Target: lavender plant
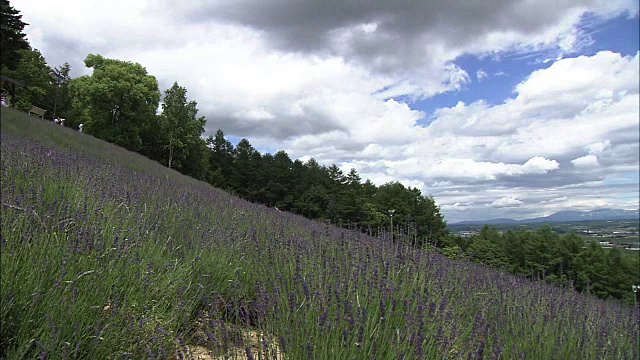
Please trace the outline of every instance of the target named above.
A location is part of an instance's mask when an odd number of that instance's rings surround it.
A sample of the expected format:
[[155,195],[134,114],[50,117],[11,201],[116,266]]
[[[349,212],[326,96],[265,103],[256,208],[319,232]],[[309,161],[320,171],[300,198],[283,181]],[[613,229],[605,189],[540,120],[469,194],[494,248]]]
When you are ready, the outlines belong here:
[[469,262],[452,260],[431,251],[413,248],[401,235],[373,237],[320,223],[246,202],[81,133],[43,123],[3,109],[1,144],[2,157],[1,180],[2,208],[1,255],[0,357],[10,359],[33,358],[61,359],[74,358],[189,358],[194,345],[205,346],[213,357],[276,359],[447,359],[638,358],[638,308],[517,277]]

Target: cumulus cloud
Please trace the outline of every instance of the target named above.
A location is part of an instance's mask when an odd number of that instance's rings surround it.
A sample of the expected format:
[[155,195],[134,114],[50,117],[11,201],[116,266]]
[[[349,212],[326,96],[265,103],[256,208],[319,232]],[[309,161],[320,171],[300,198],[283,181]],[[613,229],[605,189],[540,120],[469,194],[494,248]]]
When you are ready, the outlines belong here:
[[[496,200],[480,194],[495,191],[499,193],[515,187],[527,189],[526,196],[519,208],[524,211],[522,217],[541,216],[566,208],[589,209],[586,204],[602,204],[615,208],[620,201],[617,197],[637,196],[637,180],[635,189],[628,185],[635,180],[615,181],[606,173],[637,172],[639,168],[638,140],[640,136],[638,122],[640,102],[638,92],[638,55],[627,57],[609,52],[602,52],[589,57],[567,58],[555,62],[547,69],[539,70],[516,86],[517,94],[500,105],[490,105],[481,100],[467,105],[461,102],[452,107],[437,110],[430,125],[416,130],[422,137],[407,146],[403,154],[412,158],[415,166],[399,173],[427,179],[425,191],[433,194],[450,216],[455,219],[460,208],[456,203],[491,203]],[[465,216],[490,217],[501,217],[500,212],[490,212],[478,205],[465,208]],[[384,172],[393,173],[404,166],[391,160],[385,162]],[[562,69],[565,81],[579,81],[581,87],[557,83],[558,69]],[[605,188],[612,193],[621,192],[615,197],[594,198],[594,194],[602,194]],[[556,86],[564,87],[561,94],[556,91]],[[594,104],[602,104],[593,112]],[[599,102],[604,98],[609,100],[605,103]],[[565,201],[550,201],[559,198]]]
[[512,197],[503,197],[491,203],[491,206],[496,208],[513,207],[517,207],[524,203],[520,200]]
[[537,156],[528,160],[522,167],[522,173],[526,173],[541,174],[545,173],[549,171],[556,170],[559,168],[559,164],[557,161],[544,158],[544,157]]
[[[133,2],[118,0],[107,4],[93,1],[63,2],[49,1],[45,5],[16,0],[15,5],[31,18],[34,25],[30,32],[31,41],[47,50],[62,44],[77,51],[132,53],[132,49],[147,51],[184,48],[186,44],[209,45],[222,39],[236,37],[238,42],[225,57],[234,58],[234,49],[243,47],[244,42],[259,42],[279,53],[290,53],[323,58],[340,58],[353,65],[384,76],[396,93],[419,94],[426,96],[457,88],[468,79],[464,72],[451,65],[451,60],[464,53],[484,54],[499,51],[530,51],[550,48],[570,52],[579,41],[578,21],[587,12],[605,18],[627,13],[637,14],[637,3],[632,0],[604,2],[596,0],[576,0],[547,3],[499,0],[475,4],[464,1],[395,1],[377,0],[364,4],[340,1],[285,0],[268,2],[257,0],[228,0],[208,1],[200,0],[178,3],[168,0]],[[61,64],[69,54],[58,53],[49,60]],[[60,17],[65,19],[65,26],[58,26]]]
[[587,155],[582,157],[571,160],[571,162],[575,167],[582,168],[586,168],[597,167],[600,165],[596,156],[594,155]]

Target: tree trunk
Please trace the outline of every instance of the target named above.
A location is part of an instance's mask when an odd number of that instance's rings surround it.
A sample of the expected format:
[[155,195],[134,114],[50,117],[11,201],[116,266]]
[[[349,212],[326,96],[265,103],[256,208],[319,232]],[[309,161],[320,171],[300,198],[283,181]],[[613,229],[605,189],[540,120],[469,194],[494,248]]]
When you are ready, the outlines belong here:
[[169,148],[169,152],[168,167],[171,168],[172,168],[173,149],[173,147],[171,144]]

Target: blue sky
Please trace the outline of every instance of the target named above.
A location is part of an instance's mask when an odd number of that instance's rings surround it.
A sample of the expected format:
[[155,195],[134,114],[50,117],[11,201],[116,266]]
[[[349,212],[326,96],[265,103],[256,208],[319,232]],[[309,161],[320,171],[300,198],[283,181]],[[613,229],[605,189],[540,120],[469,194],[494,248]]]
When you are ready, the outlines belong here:
[[[285,150],[292,158],[305,160],[312,157],[324,165],[338,164],[345,172],[354,167],[362,177],[379,185],[394,180],[433,196],[448,222],[506,217],[519,218],[543,216],[562,210],[590,210],[603,207],[637,209],[639,205],[640,139],[639,30],[637,0],[574,0],[558,1],[488,0],[481,2],[438,0],[417,2],[409,0],[373,0],[365,3],[300,1],[220,0],[190,2],[126,0],[54,0],[43,2],[16,0],[11,3],[23,14],[30,43],[40,50],[51,67],[70,62],[73,76],[89,73],[82,62],[89,53],[140,63],[157,78],[162,92],[176,82],[185,87],[207,120],[205,137],[221,129],[232,143],[246,137],[261,153]],[[477,78],[481,69],[487,77]]]
[[[470,81],[462,86],[461,91],[450,91],[426,99],[413,102],[411,107],[429,114],[419,123],[427,125],[432,120],[430,116],[436,108],[450,107],[461,101],[468,104],[478,100],[483,100],[493,105],[502,103],[505,99],[515,96],[513,92],[515,85],[525,80],[533,71],[551,66],[552,61],[545,61],[556,56],[556,49],[549,50],[531,54],[522,54],[505,52],[492,55],[473,55],[465,54],[457,58],[452,62],[469,74]],[[640,29],[639,18],[623,15],[604,21],[596,19],[589,15],[585,15],[577,27],[583,30],[586,44],[577,51],[568,56],[593,55],[602,50],[607,50],[629,56],[635,55],[640,49],[639,39]],[[487,74],[486,78],[478,79],[476,74],[480,70]]]
[[[525,80],[533,71],[551,66],[550,56],[556,56],[557,48],[532,54],[523,54],[503,52],[492,55],[474,55],[464,54],[451,61],[469,74],[470,81],[462,85],[461,89],[445,92],[426,99],[418,100],[412,100],[407,96],[393,97],[400,101],[408,102],[411,108],[425,112],[426,116],[417,123],[426,127],[433,119],[433,112],[438,108],[454,106],[460,101],[468,104],[475,101],[482,100],[492,105],[501,104],[506,99],[514,96],[514,86]],[[608,50],[632,57],[640,48],[639,40],[640,26],[638,17],[620,16],[604,21],[599,21],[586,14],[578,25],[584,32],[586,45],[577,52],[570,55],[593,55],[602,50]],[[264,146],[259,149],[263,152],[274,153],[278,151],[278,147]],[[235,145],[240,141],[242,137],[232,136],[227,136],[228,140]],[[478,78],[478,71],[484,72],[486,77]]]

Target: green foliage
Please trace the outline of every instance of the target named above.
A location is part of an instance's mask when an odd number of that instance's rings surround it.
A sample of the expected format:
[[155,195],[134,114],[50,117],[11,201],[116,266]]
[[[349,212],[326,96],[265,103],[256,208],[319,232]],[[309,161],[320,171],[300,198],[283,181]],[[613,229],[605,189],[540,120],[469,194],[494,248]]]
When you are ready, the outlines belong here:
[[389,209],[397,209],[394,218],[394,233],[411,235],[414,245],[419,246],[428,243],[439,245],[444,239],[447,233],[445,221],[433,198],[423,196],[419,189],[407,188],[397,181],[377,187],[368,180],[364,184],[355,169],[351,169],[346,176],[336,164],[327,167],[322,166],[313,158],[304,163],[291,160],[286,152],[280,151],[273,155],[269,154],[261,155],[250,143],[247,139],[242,139],[235,148],[225,139],[222,131],[218,130],[215,137],[210,137],[206,140],[210,153],[210,168],[209,183],[227,189],[247,199],[303,215],[312,219],[326,220],[346,226],[354,227],[373,233],[390,227]]
[[241,196],[246,198],[256,191],[256,182],[260,160],[259,154],[247,139],[241,139],[237,145],[233,154],[233,175],[229,182],[234,190]]
[[316,185],[305,191],[297,201],[295,205],[296,210],[301,214],[312,219],[324,219],[327,215],[327,209],[329,201],[329,195],[327,191],[323,186]]
[[79,124],[80,117],[73,115],[72,108],[71,97],[69,91],[69,83],[71,80],[70,74],[71,68],[69,63],[64,63],[62,66],[54,68],[52,72],[56,74],[51,76],[54,80],[54,85],[55,89],[52,92],[51,96],[53,99],[54,103],[52,108],[56,117],[65,118],[65,126],[77,129]]
[[210,136],[205,140],[210,152],[210,166],[210,177],[208,182],[215,186],[222,188],[228,187],[227,181],[233,176],[233,146],[229,141],[225,139],[223,131],[218,129],[214,137]]
[[55,87],[55,80],[49,75],[52,71],[41,54],[37,49],[20,49],[15,52],[19,57],[19,62],[15,65],[15,69],[7,71],[7,75],[18,80],[23,82],[26,86],[16,88],[17,108],[27,111],[34,105],[40,107],[48,111],[46,115],[49,119],[53,116],[53,112]]
[[509,230],[501,233],[495,227],[484,225],[479,234],[466,239],[459,236],[448,236],[441,252],[450,257],[457,257],[455,249],[459,249],[473,260],[485,264],[510,271],[515,274],[525,275],[532,279],[541,279],[560,286],[572,286],[578,291],[590,293],[605,299],[611,297],[633,303],[633,298],[629,290],[632,285],[640,282],[640,275],[637,256],[625,256],[619,248],[605,249],[596,241],[585,244],[581,237],[572,233],[559,235],[546,226],[535,231],[523,230],[517,231]]
[[139,64],[112,59],[108,59],[98,55],[89,54],[85,60],[85,65],[93,70],[93,74],[89,76],[84,76],[74,79],[70,84],[70,90],[75,111],[83,117],[86,132],[103,139],[131,150],[138,151],[142,150],[142,142],[140,134],[149,122],[153,120],[158,106],[160,94],[157,81],[154,76],[148,74],[145,68]]
[[472,260],[485,264],[499,268],[504,268],[508,267],[508,259],[506,254],[500,243],[502,239],[495,228],[486,225],[482,228],[478,237],[472,242],[467,251]]
[[463,258],[464,254],[462,250],[459,246],[455,245],[453,246],[447,246],[441,249],[441,253],[445,256],[452,259],[458,259]]
[[[27,24],[22,21],[22,16],[18,10],[11,6],[9,0],[0,0],[0,49],[3,49],[0,53],[0,64],[8,70],[15,70],[21,58],[20,50],[30,50],[30,46],[26,38],[26,34],[22,31]],[[4,75],[5,70],[1,71]]]
[[179,86],[177,82],[174,82],[173,86],[169,89],[165,91],[162,107],[162,120],[164,124],[165,135],[167,139],[165,146],[167,153],[167,164],[169,168],[175,168],[179,170],[185,166],[190,153],[197,152],[202,153],[198,148],[200,136],[204,131],[205,120],[204,117],[197,118],[197,102],[187,100],[187,92],[186,88]]

